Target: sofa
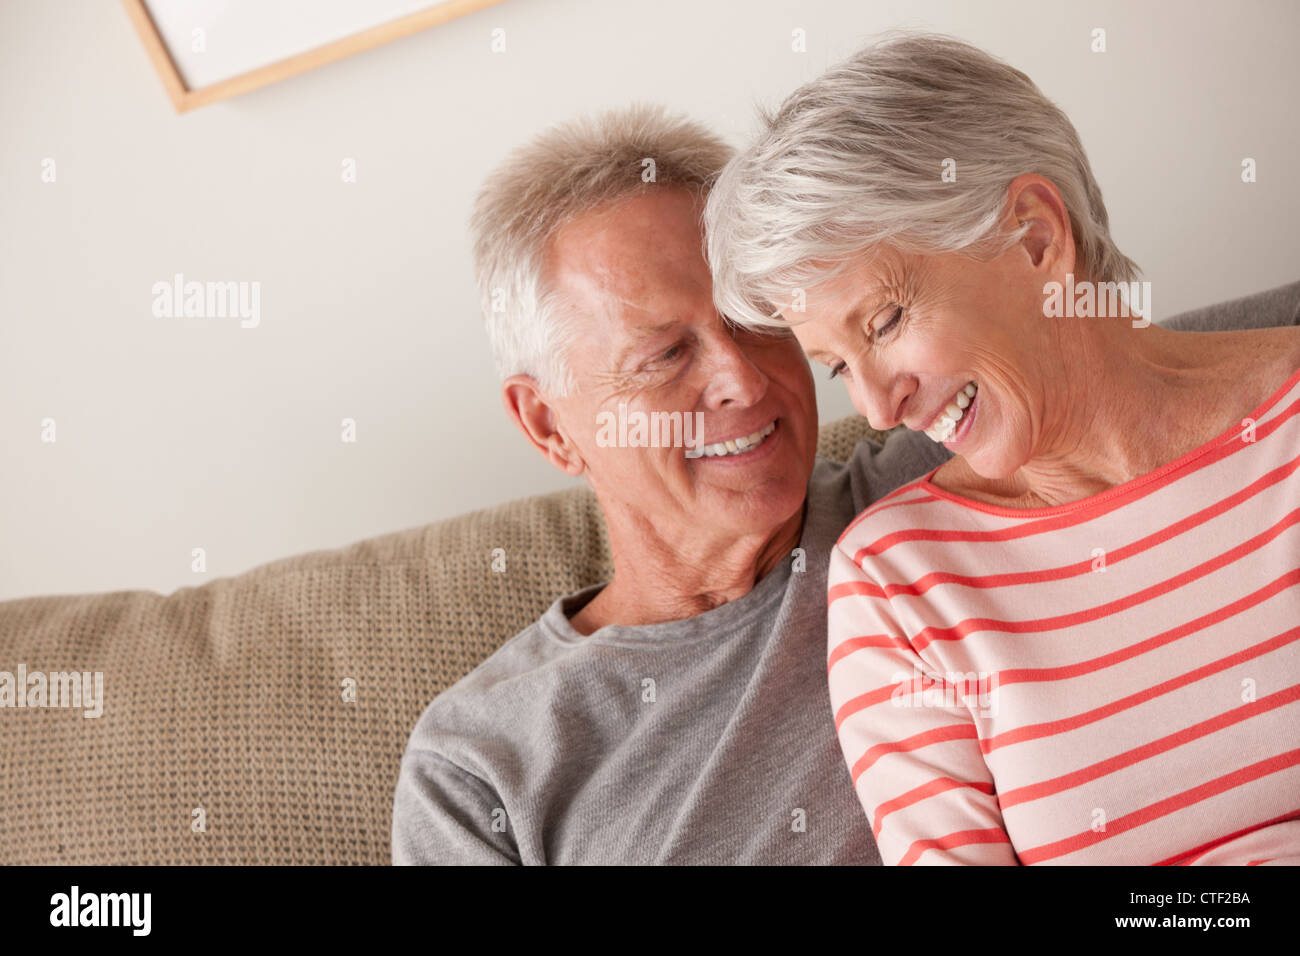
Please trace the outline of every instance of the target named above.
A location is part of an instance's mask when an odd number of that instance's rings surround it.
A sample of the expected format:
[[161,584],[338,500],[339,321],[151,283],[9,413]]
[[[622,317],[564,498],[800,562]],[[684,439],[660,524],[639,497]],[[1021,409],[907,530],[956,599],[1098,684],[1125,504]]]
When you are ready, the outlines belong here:
[[[582,487],[534,497],[336,549],[295,556],[166,595],[145,591],[26,598],[0,603],[0,670],[103,672],[103,715],[87,720],[77,708],[0,708],[0,861],[12,864],[388,864],[393,788],[407,737],[426,704],[542,613],[557,596],[608,578],[612,570],[606,532],[593,495]],[[1161,324],[1197,330],[1213,315],[1231,315],[1240,327],[1300,324],[1300,282],[1179,316]],[[880,437],[854,416],[821,427],[819,454],[844,461],[859,440]]]

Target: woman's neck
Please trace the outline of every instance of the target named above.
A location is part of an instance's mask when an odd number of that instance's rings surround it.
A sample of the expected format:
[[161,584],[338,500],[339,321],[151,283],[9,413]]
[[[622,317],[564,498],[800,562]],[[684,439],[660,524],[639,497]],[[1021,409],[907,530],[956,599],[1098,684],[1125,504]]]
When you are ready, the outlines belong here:
[[1059,420],[1045,423],[1033,457],[1008,478],[994,481],[977,475],[959,458],[939,486],[988,503],[1017,508],[1044,508],[1070,503],[1104,492],[1149,473],[1214,439],[1258,407],[1285,379],[1283,368],[1294,370],[1300,350],[1300,329],[1290,328],[1218,333],[1180,333],[1154,326],[1133,330],[1126,319],[1110,325],[1094,319],[1096,325],[1070,343],[1069,362],[1062,362],[1051,395],[1051,406],[1064,409]]

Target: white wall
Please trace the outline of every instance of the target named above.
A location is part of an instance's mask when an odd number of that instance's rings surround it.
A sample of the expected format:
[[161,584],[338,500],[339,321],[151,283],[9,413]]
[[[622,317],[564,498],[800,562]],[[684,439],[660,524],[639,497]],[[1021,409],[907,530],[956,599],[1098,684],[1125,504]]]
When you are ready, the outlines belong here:
[[[932,27],[971,40],[1026,71],[1076,122],[1106,196],[1117,241],[1154,282],[1156,317],[1300,278],[1300,182],[1297,177],[1300,7],[1292,2],[861,2],[857,0],[658,0],[650,4],[596,0],[516,0],[219,105],[176,117],[120,5],[106,0],[2,0],[0,21],[0,597],[140,587],[168,591],[309,549],[326,548],[566,485],[508,425],[476,312],[464,226],[478,182],[508,149],[557,119],[634,100],[659,101],[708,121],[739,143],[753,126],[755,101],[774,102],[877,31],[894,26]],[[175,274],[261,282],[261,326],[243,330],[230,320],[153,319],[151,286]],[[820,385],[823,420],[852,411],[840,388]],[[339,442],[342,417],[359,421],[359,442]],[[342,158],[357,158],[359,183],[340,183]],[[1243,156],[1258,160],[1259,182],[1239,182]],[[190,572],[191,547],[206,548],[208,573]],[[1107,29],[1108,52],[1089,52],[1091,28]],[[504,26],[508,52],[492,54],[489,32]],[[808,52],[790,52],[793,28],[807,30]],[[57,443],[41,442],[42,419],[56,419]],[[56,160],[57,182],[41,183],[43,159]]]

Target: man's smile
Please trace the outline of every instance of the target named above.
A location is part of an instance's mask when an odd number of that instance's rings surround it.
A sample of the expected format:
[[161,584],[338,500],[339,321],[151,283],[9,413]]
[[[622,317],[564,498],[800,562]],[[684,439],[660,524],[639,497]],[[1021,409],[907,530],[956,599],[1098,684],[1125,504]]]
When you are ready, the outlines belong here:
[[755,459],[760,449],[770,450],[776,442],[768,439],[774,434],[780,419],[775,419],[759,429],[747,434],[717,442],[702,444],[698,448],[686,450],[686,457],[690,459],[742,459],[748,462]]

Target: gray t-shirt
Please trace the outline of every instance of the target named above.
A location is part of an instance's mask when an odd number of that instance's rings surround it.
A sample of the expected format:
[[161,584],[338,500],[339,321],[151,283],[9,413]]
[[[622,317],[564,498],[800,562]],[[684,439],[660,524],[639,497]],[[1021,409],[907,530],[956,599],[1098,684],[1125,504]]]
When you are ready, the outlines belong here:
[[[826,678],[826,576],[829,551],[851,519],[877,498],[942,463],[949,453],[919,433],[899,431],[883,447],[860,441],[847,465],[819,459],[810,480],[801,545],[806,563],[801,572],[785,559],[744,597],[691,619],[642,627],[609,626],[583,638],[567,620],[599,591],[599,585],[560,599],[539,619],[428,706],[409,739],[395,794],[392,846],[394,863],[622,863],[879,864],[878,851],[853,788],[833,728]],[[1300,282],[1174,317],[1160,324],[1189,332],[1300,324]]]
[[568,619],[600,590],[601,584],[557,600],[544,615],[428,706],[410,737],[396,788],[392,839],[394,863],[670,864],[879,864],[878,851],[849,777],[832,724],[826,677],[826,566],[831,547],[852,518],[873,500],[946,461],[949,452],[920,433],[893,434],[884,447],[860,441],[847,465],[818,458],[809,485],[800,552],[778,564],[745,596],[690,619],[645,626],[606,626],[584,638]]

